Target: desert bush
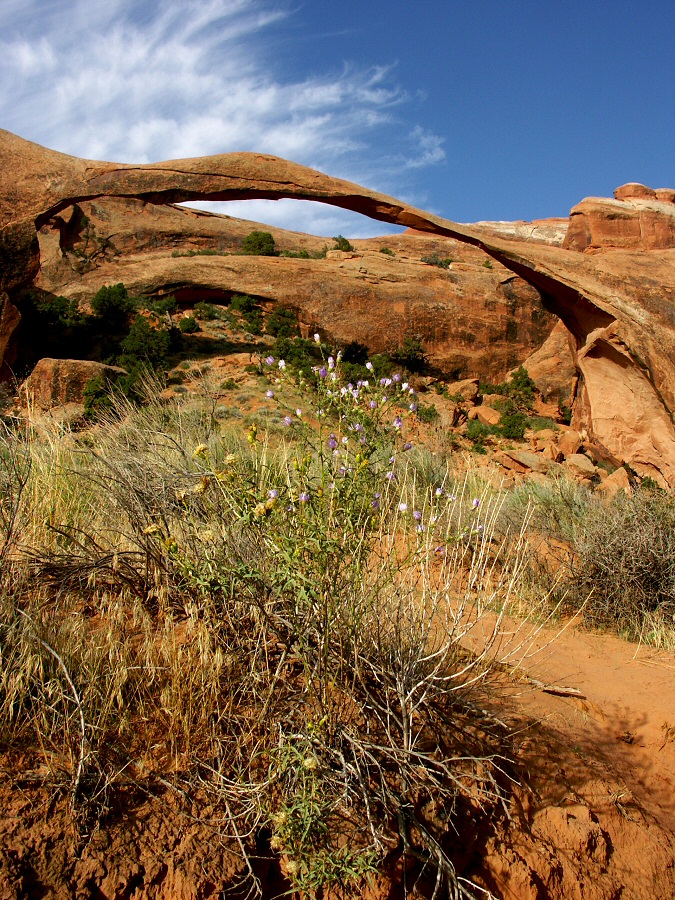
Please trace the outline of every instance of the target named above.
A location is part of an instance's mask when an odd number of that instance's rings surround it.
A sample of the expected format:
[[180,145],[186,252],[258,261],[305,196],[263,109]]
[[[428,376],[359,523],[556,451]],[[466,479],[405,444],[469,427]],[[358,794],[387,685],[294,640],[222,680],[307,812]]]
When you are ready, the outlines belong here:
[[198,332],[200,328],[198,321],[194,316],[184,316],[178,321],[178,326],[182,334],[192,334]]
[[135,308],[135,304],[123,283],[101,287],[91,300],[92,311],[104,328],[109,328],[113,331],[123,330],[127,325],[130,317]]
[[412,373],[419,373],[424,371],[427,367],[429,362],[422,342],[419,336],[409,335],[405,335],[400,346],[390,352],[390,356],[393,361],[404,367]]
[[279,306],[275,306],[265,320],[265,331],[273,337],[291,338],[299,335],[299,326],[297,310],[289,307]]
[[218,318],[219,312],[216,307],[209,303],[205,302],[200,302],[194,305],[194,309],[195,315],[197,319],[205,321],[212,321]]
[[341,235],[339,235],[333,238],[334,244],[333,250],[339,250],[345,252],[351,252],[355,250],[353,246],[348,239]]
[[546,556],[550,564],[542,576],[548,584],[553,569],[557,577],[556,600],[570,612],[582,607],[588,623],[613,629],[632,639],[646,640],[653,644],[671,647],[675,645],[675,500],[668,492],[636,489],[630,497],[620,492],[610,503],[604,502],[570,479],[552,479],[520,487],[513,492],[502,514],[509,517],[509,526],[514,527],[526,510],[533,530],[548,546]]
[[242,248],[244,253],[250,255],[275,256],[275,242],[271,233],[257,230],[248,234],[243,242]]
[[[398,845],[417,866],[438,870],[438,882],[457,895],[472,896],[471,885],[455,870],[451,850],[463,800],[495,810],[503,791],[507,744],[504,727],[488,713],[491,662],[506,653],[499,625],[519,582],[522,536],[509,548],[493,539],[501,498],[453,480],[436,459],[410,448],[397,400],[411,395],[402,379],[349,386],[341,378],[339,359],[328,359],[296,379],[283,359],[264,362],[272,399],[283,413],[283,437],[273,443],[252,425],[220,433],[211,416],[158,400],[156,385],[146,385],[145,404],[136,407],[120,395],[93,435],[41,443],[7,435],[5,480],[14,484],[25,577],[0,593],[0,743],[35,747],[69,796],[81,826],[102,815],[116,787],[124,783],[127,760],[143,760],[144,775],[134,774],[133,784],[153,785],[153,773],[188,797],[198,788],[211,794],[223,837],[246,858],[283,852],[293,888],[309,893],[362,878]],[[487,635],[477,653],[467,650],[467,636],[478,627]],[[430,810],[444,808],[444,823]]]
[[452,258],[442,258],[436,253],[423,256],[420,260],[424,263],[444,269],[448,269],[452,263]]

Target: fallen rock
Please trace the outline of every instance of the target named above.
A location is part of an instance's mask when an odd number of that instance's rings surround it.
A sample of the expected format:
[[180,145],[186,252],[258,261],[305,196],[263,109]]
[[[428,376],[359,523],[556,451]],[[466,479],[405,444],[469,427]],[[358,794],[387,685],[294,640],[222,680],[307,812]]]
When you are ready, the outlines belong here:
[[582,446],[582,440],[580,435],[576,430],[569,428],[562,430],[557,439],[558,448],[565,458],[572,456],[578,453]]
[[44,358],[37,363],[30,375],[23,384],[21,390],[22,403],[29,408],[45,411],[71,404],[83,404],[86,385],[94,378],[101,377],[112,382],[127,374],[124,369],[92,361],[80,360],[65,360]]
[[582,454],[577,453],[567,456],[563,465],[565,465],[575,477],[582,479],[591,479],[597,475],[597,468],[589,458]]
[[467,379],[447,384],[447,391],[449,396],[467,401],[475,402],[479,394],[479,378]]
[[498,425],[501,419],[501,413],[493,408],[481,405],[473,408],[468,411],[468,419],[476,419],[483,424],[490,426]]
[[534,472],[542,474],[548,473],[551,468],[551,462],[545,459],[540,455],[529,451],[513,450],[505,450],[495,454],[495,460],[505,468],[511,471],[523,474]]
[[610,474],[597,486],[597,490],[603,494],[610,500],[620,492],[622,492],[628,496],[632,493],[628,474],[624,468],[620,467]]

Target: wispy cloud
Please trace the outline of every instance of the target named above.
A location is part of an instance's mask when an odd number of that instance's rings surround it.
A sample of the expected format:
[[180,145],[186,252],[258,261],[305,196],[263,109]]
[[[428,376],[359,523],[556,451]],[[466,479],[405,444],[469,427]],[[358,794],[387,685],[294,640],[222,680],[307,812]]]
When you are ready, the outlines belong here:
[[[396,83],[391,67],[360,68],[349,65],[301,80],[284,78],[283,61],[270,52],[267,37],[293,13],[289,6],[264,0],[111,0],[102,3],[80,0],[4,0],[0,5],[0,120],[4,128],[61,151],[88,158],[143,162],[244,150],[274,153],[387,191],[387,173],[435,164],[445,158],[441,139],[418,126],[401,127],[416,100]],[[396,136],[386,142],[390,149],[374,163],[373,143],[388,129]],[[339,224],[341,212],[327,217],[323,207],[312,216],[303,211],[300,219]],[[283,214],[284,221],[292,225],[290,209]],[[276,206],[274,219],[287,206]]]

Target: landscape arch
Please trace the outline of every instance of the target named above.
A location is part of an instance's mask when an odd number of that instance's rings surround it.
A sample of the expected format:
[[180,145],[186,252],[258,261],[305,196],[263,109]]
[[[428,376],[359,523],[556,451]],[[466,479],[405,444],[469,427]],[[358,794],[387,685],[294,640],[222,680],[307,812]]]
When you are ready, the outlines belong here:
[[20,321],[11,301],[12,292],[33,279],[39,268],[38,230],[60,212],[77,202],[105,197],[136,198],[156,205],[200,200],[301,199],[323,202],[379,220],[454,239],[478,247],[538,289],[547,308],[561,319],[573,338],[581,385],[575,404],[575,422],[613,455],[664,485],[675,486],[675,389],[674,250],[639,252],[606,250],[601,256],[496,235],[478,226],[467,227],[415,208],[396,199],[280,158],[257,153],[236,153],[143,165],[121,164],[85,160],[52,151],[0,129],[0,362]]

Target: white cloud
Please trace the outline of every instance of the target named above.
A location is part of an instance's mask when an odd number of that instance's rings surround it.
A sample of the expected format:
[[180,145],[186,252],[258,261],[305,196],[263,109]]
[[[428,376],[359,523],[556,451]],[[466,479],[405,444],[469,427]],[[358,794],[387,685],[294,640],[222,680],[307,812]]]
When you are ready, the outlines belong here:
[[[401,171],[436,164],[444,158],[441,138],[419,127],[401,126],[401,117],[409,113],[415,98],[395,83],[391,67],[358,68],[350,65],[299,80],[283,79],[283,60],[267,51],[266,35],[293,12],[277,0],[91,0],[4,0],[0,5],[0,122],[15,133],[61,151],[88,158],[140,162],[249,150],[280,155],[387,192]],[[298,221],[296,205],[278,204],[271,224],[280,224],[278,209],[284,210],[285,224],[306,221],[329,232],[344,220],[342,213],[302,213]],[[372,146],[387,133],[387,150],[379,156]]]

